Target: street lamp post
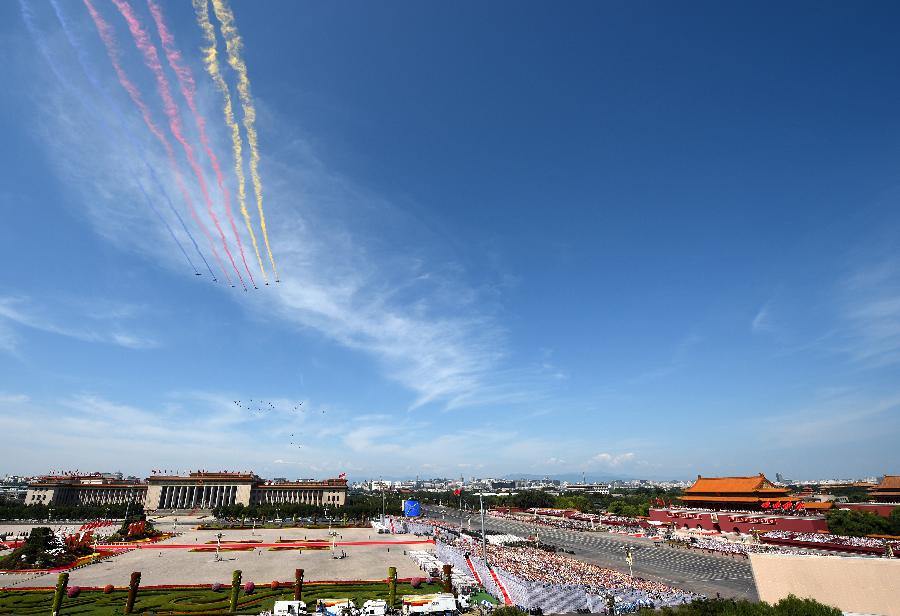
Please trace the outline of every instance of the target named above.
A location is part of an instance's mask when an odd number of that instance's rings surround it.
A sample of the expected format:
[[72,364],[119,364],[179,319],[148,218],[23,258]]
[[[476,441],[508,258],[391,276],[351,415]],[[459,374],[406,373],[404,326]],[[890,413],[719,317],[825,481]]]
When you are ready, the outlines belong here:
[[217,541],[216,551],[216,555],[215,559],[217,563],[218,562],[222,560],[220,554],[220,549],[221,539],[224,533],[220,532],[219,531],[216,535]]
[[481,511],[481,523],[482,543],[485,566],[489,568],[488,554],[486,541],[485,528],[485,512],[483,500],[483,494],[481,491],[479,494],[479,499]]

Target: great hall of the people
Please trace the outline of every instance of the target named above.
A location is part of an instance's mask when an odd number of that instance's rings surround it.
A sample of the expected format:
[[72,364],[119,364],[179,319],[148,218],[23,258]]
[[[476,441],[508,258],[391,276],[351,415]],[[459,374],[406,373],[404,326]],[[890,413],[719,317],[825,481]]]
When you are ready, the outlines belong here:
[[101,475],[50,475],[42,477],[28,485],[25,504],[67,505],[143,504],[146,511],[182,511],[207,510],[226,505],[283,504],[305,504],[340,507],[346,503],[347,482],[344,478],[292,481],[266,481],[253,473],[231,472],[192,472],[184,476],[156,474],[144,480],[124,480]]

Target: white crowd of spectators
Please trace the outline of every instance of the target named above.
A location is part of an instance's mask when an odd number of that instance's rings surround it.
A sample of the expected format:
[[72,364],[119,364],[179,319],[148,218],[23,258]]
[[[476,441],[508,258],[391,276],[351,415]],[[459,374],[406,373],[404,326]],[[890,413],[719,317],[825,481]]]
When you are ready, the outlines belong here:
[[800,549],[765,544],[732,542],[724,539],[708,538],[693,538],[690,542],[686,541],[674,541],[670,543],[677,547],[683,547],[691,549],[705,550],[734,555],[741,555],[745,556],[750,553],[775,553],[798,554],[807,554],[808,551]]
[[842,546],[874,548],[885,550],[889,543],[894,551],[900,551],[900,542],[894,541],[889,542],[879,538],[846,536],[823,533],[809,533],[786,531],[770,531],[760,536],[766,538],[790,541],[823,544],[823,550],[831,546]]
[[516,535],[508,534],[486,534],[486,540],[493,545],[504,545],[513,543],[517,543],[525,541],[525,538]]
[[559,510],[534,508],[524,512],[517,512],[489,511],[490,516],[535,525],[569,530],[582,531],[602,530],[606,526],[615,526],[636,529],[630,532],[639,532],[644,529],[640,526],[641,521],[635,518],[613,515],[601,515],[577,513],[566,516],[560,514]]
[[[583,592],[593,595],[612,595],[616,600],[617,612],[635,611],[641,607],[647,607],[682,604],[697,599],[698,595],[657,582],[637,577],[632,577],[625,573],[551,552],[531,547],[491,546],[489,550],[489,560],[492,567],[499,568],[515,576],[540,585],[548,589],[563,586],[580,588]],[[468,551],[476,558],[483,559],[481,544],[455,539],[450,544],[458,549]]]

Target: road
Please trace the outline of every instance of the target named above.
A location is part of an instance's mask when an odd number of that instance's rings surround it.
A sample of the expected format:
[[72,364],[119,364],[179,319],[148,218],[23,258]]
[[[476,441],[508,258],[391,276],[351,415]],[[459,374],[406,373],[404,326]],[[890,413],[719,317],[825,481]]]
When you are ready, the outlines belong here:
[[[673,548],[649,540],[600,532],[581,532],[528,524],[511,520],[485,516],[485,529],[524,536],[539,534],[542,542],[576,552],[573,558],[627,572],[624,550],[629,544],[633,549],[635,575],[713,597],[718,593],[725,597],[758,599],[750,564],[746,559],[715,555]],[[466,527],[470,518],[473,530],[480,528],[480,517],[477,512],[459,512],[456,508],[427,507],[425,514],[436,519],[443,518],[452,523],[462,522]]]

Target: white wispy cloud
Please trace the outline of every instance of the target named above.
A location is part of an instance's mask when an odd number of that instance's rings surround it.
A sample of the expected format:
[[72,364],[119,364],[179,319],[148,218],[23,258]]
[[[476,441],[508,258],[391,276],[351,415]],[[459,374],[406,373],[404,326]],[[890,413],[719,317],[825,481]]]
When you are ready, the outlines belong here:
[[626,382],[630,385],[641,385],[667,377],[683,369],[688,365],[688,361],[692,350],[704,340],[698,333],[691,332],[681,338],[675,346],[671,354],[671,358],[665,363],[657,367],[648,370],[628,379]]
[[857,269],[838,284],[840,329],[835,344],[855,362],[865,367],[882,367],[900,363],[900,258],[886,258]]
[[900,393],[886,393],[879,396],[856,389],[839,389],[808,407],[785,410],[767,418],[762,425],[779,446],[793,446],[802,442],[813,442],[820,445],[848,445],[860,442],[872,443],[878,434],[890,434],[896,429],[900,412]]
[[[374,358],[386,376],[412,391],[411,409],[435,402],[449,409],[478,404],[509,404],[525,400],[534,383],[565,379],[565,372],[499,373],[506,352],[505,332],[481,298],[481,291],[465,282],[465,273],[421,224],[406,216],[403,211],[326,167],[295,127],[297,120],[274,117],[262,101],[258,101],[263,160],[261,164],[266,193],[266,215],[282,282],[246,295],[222,289],[259,319],[273,318],[304,332],[314,332]],[[141,181],[157,204],[170,197],[179,209],[184,207],[171,184],[166,160],[120,93],[115,96],[150,163],[164,179],[164,186],[155,185],[126,139],[108,140],[95,114],[70,102],[71,96],[51,79],[41,85],[42,135],[57,164],[58,173],[79,193],[86,215],[100,235],[123,250],[134,251],[173,271],[187,268],[182,255],[145,203],[136,184]],[[213,146],[226,158],[229,151],[219,120],[218,95],[201,78],[199,100],[207,115]],[[152,346],[152,342],[127,332],[105,337],[112,343],[137,348]],[[171,216],[165,213],[181,244],[190,249],[190,241]],[[198,227],[191,226],[210,264],[216,268]],[[244,228],[240,230],[245,247],[251,244]],[[200,219],[211,229],[207,213],[200,211]],[[88,84],[73,78],[76,87],[90,88]],[[147,88],[145,98],[154,101],[154,93]],[[99,67],[107,64],[102,56],[96,57]],[[114,81],[109,91],[119,92]]]
[[588,462],[594,464],[610,467],[618,467],[626,463],[632,462],[635,458],[635,453],[631,452],[627,452],[615,454],[606,452],[602,452],[594,455]]
[[[87,342],[110,344],[132,349],[151,349],[159,346],[159,342],[153,338],[126,331],[123,325],[113,318],[101,325],[92,323],[95,320],[88,316],[75,314],[69,311],[65,317],[55,317],[48,315],[47,311],[26,297],[14,296],[0,296],[0,349],[15,350],[18,339],[10,326],[18,326]],[[79,321],[75,325],[64,321]]]
[[757,312],[751,322],[751,330],[756,333],[771,331],[773,325],[772,321],[771,302],[766,302]]

